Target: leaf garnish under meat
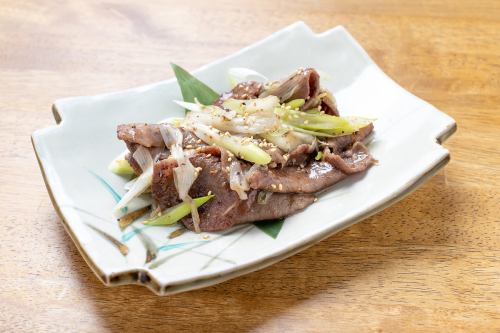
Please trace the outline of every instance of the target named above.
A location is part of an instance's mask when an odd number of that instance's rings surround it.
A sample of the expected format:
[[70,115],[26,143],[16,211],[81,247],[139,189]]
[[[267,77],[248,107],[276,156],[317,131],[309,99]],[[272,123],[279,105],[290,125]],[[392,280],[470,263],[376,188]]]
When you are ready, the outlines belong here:
[[171,62],[171,66],[175,74],[178,83],[181,90],[184,101],[189,102],[195,102],[195,98],[201,103],[205,105],[211,105],[219,98],[219,94],[212,89],[204,83],[192,75],[187,71],[181,67]]

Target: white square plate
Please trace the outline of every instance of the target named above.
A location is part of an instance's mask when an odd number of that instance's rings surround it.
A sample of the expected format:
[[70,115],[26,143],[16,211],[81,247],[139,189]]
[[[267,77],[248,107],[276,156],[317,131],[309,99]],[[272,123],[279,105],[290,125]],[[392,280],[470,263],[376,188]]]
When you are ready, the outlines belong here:
[[250,223],[223,233],[205,233],[200,235],[189,232],[171,240],[167,236],[178,227],[146,227],[137,221],[122,232],[112,215],[112,209],[126,181],[108,171],[107,164],[124,149],[123,142],[116,139],[116,125],[130,122],[155,122],[170,116],[183,116],[183,110],[171,101],[182,97],[174,79],[120,92],[96,96],[68,98],[56,101],[53,110],[58,125],[34,132],[32,140],[49,193],[65,227],[89,265],[106,285],[135,283],[147,286],[157,294],[166,295],[214,284],[267,266],[285,258],[389,206],[409,193],[444,166],[449,159],[449,152],[439,144],[457,128],[454,120],[405,90],[384,74],[342,26],[316,35],[302,22],[298,22],[241,51],[197,70],[194,74],[219,92],[228,90],[227,70],[232,67],[246,67],[254,69],[272,79],[279,79],[301,67],[315,67],[322,76],[322,85],[334,92],[341,115],[356,115],[376,118],[374,136],[368,147],[380,163],[365,173],[348,178],[320,196],[318,201],[304,211],[287,218],[276,240]]

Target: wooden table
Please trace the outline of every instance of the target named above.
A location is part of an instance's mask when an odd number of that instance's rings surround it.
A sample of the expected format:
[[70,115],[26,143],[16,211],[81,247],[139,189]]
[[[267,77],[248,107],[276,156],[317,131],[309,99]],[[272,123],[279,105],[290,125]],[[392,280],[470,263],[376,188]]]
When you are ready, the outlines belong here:
[[[388,331],[437,332],[500,332],[500,6],[498,1],[431,1],[425,6],[413,1],[314,1],[308,2],[282,1],[193,1],[148,2],[144,6],[129,1],[89,2],[15,1],[0,1],[0,207],[3,229],[0,236],[0,331],[165,331],[354,332]],[[205,289],[162,298],[139,286],[106,288],[98,281],[71,242],[49,200],[28,136],[35,129],[52,125],[51,102],[59,97],[107,92],[150,83],[171,77],[170,60],[192,69],[233,52],[301,18],[318,33],[342,23],[377,62],[399,84],[453,116],[457,121],[459,130],[445,145],[451,152],[452,162],[429,182],[401,202],[295,256],[266,269]]]

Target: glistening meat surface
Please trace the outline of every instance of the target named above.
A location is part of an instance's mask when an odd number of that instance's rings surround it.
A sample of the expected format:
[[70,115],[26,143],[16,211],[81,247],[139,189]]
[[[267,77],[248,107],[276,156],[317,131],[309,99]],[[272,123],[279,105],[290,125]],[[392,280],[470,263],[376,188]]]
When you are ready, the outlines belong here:
[[[216,156],[210,156],[206,154],[197,154],[189,159],[194,166],[202,168],[198,177],[189,192],[191,197],[205,196],[210,192],[214,194],[214,198],[199,208],[200,222],[201,231],[214,231],[226,229],[236,224],[284,217],[294,213],[310,205],[315,199],[314,195],[310,194],[284,193],[273,193],[265,202],[259,203],[258,197],[259,191],[255,190],[249,191],[247,200],[240,200],[236,192],[230,190],[227,172],[222,169],[220,158]],[[165,209],[181,202],[175,190],[173,178],[173,170],[177,165],[173,159],[166,159],[155,164],[153,176],[152,193],[153,197],[158,203],[161,209]],[[191,217],[186,217],[182,221],[187,228],[194,230]]]

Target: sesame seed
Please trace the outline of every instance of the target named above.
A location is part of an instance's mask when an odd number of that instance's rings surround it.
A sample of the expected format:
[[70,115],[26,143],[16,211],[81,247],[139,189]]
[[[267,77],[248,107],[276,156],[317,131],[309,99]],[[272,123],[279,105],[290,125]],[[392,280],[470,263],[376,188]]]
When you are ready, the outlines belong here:
[[276,185],[275,184],[271,184],[271,187],[274,189],[276,189]]
[[211,157],[213,155],[209,153],[208,155],[207,153],[207,157]]
[[306,120],[305,119],[304,124],[308,124],[309,122],[310,121]]
[[318,198],[315,197],[313,201],[315,202],[318,201]]
[[212,191],[210,189],[207,194],[207,195],[211,195],[212,193]]
[[282,191],[283,189],[283,185],[280,183],[278,186],[279,190]]

